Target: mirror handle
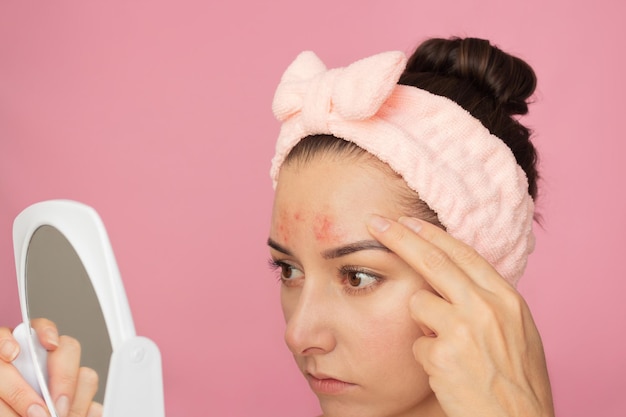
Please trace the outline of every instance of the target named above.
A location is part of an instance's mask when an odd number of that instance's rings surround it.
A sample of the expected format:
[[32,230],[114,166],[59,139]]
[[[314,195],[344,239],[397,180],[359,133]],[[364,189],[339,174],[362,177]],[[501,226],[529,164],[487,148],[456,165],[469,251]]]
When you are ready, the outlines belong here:
[[104,417],[135,417],[139,416],[164,417],[164,399],[160,351],[154,342],[145,337],[136,336],[127,340],[117,349],[112,354],[104,401]]
[[13,335],[20,347],[20,353],[13,363],[22,376],[37,393],[42,397],[42,392],[38,373],[41,373],[41,377],[44,381],[48,381],[47,362],[47,357],[48,353],[39,341],[37,335],[33,329],[25,323],[20,323],[13,331]]

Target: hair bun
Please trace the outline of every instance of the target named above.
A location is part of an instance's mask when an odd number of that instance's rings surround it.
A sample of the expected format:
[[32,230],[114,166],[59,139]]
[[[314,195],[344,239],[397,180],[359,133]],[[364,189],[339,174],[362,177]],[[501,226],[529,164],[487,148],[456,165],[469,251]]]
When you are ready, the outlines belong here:
[[443,39],[433,38],[422,43],[409,60],[405,73],[434,73],[448,77],[454,77],[465,80],[487,95],[491,96],[508,115],[528,113],[527,101],[534,91],[536,86],[536,77],[534,72],[528,64],[522,60],[506,53],[496,47],[491,45],[489,41],[476,38],[459,38]]

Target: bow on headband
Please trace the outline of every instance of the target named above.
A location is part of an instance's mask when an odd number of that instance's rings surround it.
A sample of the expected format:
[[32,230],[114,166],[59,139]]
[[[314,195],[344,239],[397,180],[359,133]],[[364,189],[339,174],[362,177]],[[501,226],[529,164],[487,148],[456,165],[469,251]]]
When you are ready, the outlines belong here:
[[364,120],[372,117],[391,94],[405,68],[407,59],[404,53],[396,51],[386,52],[357,61],[347,67],[328,70],[321,60],[312,51],[305,51],[300,54],[286,70],[276,91],[272,107],[277,120],[284,121],[300,111],[304,129],[311,132],[322,133],[327,131],[326,122],[335,112],[342,120]]

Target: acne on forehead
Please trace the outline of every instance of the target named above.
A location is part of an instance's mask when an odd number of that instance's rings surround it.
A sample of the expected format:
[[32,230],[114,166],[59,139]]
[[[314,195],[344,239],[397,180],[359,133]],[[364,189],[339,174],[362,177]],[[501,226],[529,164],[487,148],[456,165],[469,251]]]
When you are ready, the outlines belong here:
[[278,217],[278,221],[277,228],[278,237],[283,244],[288,244],[290,240],[289,226],[289,222],[290,218],[288,211],[284,210],[280,210]]
[[342,235],[341,231],[336,222],[333,216],[326,214],[316,214],[313,221],[313,232],[317,241],[323,243],[336,243],[341,241]]
[[[289,243],[292,236],[296,229],[303,227],[308,229],[312,228],[312,231],[316,240],[321,243],[339,243],[343,237],[343,233],[334,216],[324,213],[315,213],[299,210],[292,211],[288,210],[281,210],[278,215],[278,219],[276,231],[281,242]],[[305,233],[310,233],[310,231],[305,231]]]
[[305,216],[302,211],[296,210],[295,211],[284,209],[279,211],[278,215],[277,230],[279,240],[285,244],[289,243],[291,236],[293,233],[294,228],[298,226],[304,219],[305,221]]

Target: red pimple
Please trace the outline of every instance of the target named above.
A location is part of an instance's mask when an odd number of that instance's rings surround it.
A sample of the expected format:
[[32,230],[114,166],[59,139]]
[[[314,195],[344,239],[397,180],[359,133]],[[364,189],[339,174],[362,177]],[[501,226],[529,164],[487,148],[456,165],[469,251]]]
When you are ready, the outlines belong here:
[[332,217],[327,215],[320,214],[315,217],[314,221],[313,230],[315,236],[318,241],[327,242],[337,242],[340,238],[339,234],[337,231],[333,221]]
[[289,219],[289,214],[285,211],[281,211],[279,215],[278,232],[278,236],[282,243],[286,244],[289,243],[290,234],[288,229]]
[[280,224],[278,228],[279,236],[279,237],[283,243],[287,244],[289,241],[289,235],[286,227],[284,224]]

